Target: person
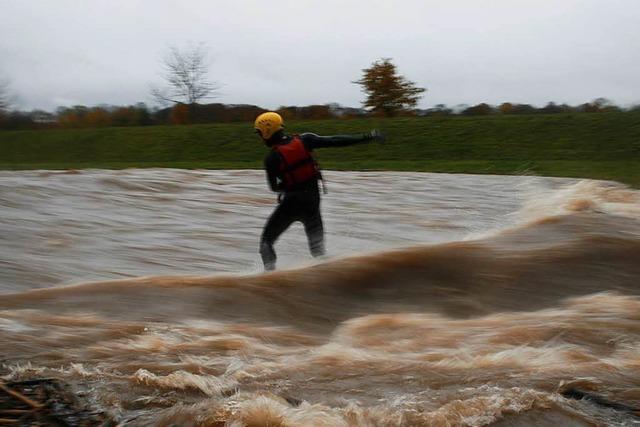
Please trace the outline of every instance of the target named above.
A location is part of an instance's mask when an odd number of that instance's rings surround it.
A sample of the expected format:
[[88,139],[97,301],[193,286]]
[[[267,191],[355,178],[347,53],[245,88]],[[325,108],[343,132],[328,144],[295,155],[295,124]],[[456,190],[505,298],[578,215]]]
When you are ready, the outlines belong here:
[[360,143],[385,140],[382,133],[375,129],[365,134],[333,136],[321,136],[311,133],[288,135],[284,133],[284,123],[282,117],[274,112],[266,112],[257,117],[254,124],[255,131],[270,150],[264,161],[268,183],[271,190],[278,193],[278,205],[265,224],[260,241],[260,254],[266,271],[275,270],[277,256],[273,246],[282,233],[295,221],[301,221],[307,236],[309,248],[313,257],[325,255],[324,230],[320,209],[320,191],[318,181],[323,178],[313,154],[314,149],[329,147],[342,147]]

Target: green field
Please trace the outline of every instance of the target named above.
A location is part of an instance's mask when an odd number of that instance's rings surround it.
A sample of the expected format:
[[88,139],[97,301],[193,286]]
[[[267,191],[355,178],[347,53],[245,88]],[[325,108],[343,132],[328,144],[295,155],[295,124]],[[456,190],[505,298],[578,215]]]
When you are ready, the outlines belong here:
[[[289,132],[314,132],[320,134],[358,133],[377,127],[387,133],[387,142],[336,149],[318,149],[318,159],[325,169],[358,170],[386,170],[539,175],[611,179],[640,187],[640,113],[621,113],[467,117],[373,119],[291,122],[286,125]],[[0,169],[67,169],[90,168],[163,167],[184,168],[261,168],[266,149],[253,133],[252,123],[235,123],[180,126],[24,131],[0,131]]]

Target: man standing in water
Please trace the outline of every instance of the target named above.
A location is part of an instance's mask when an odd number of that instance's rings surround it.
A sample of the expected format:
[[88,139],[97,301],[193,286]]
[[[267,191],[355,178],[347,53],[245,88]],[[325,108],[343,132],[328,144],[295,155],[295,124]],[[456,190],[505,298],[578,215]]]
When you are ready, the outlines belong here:
[[285,135],[282,116],[274,112],[266,112],[257,117],[254,125],[256,132],[267,146],[271,148],[264,161],[269,185],[272,191],[279,193],[278,205],[268,220],[263,231],[260,244],[260,252],[265,270],[274,270],[277,258],[274,248],[274,244],[281,234],[295,221],[302,221],[307,236],[311,254],[315,257],[325,255],[324,232],[320,209],[320,195],[318,183],[322,176],[313,154],[314,149],[326,147],[340,147],[377,140],[384,141],[383,136],[377,129],[365,134],[337,136],[320,136],[310,133],[295,135]]

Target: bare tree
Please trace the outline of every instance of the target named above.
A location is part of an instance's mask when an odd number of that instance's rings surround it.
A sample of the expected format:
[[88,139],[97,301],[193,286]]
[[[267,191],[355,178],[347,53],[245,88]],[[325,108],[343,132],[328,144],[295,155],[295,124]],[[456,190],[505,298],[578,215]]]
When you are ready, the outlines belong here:
[[162,76],[166,83],[166,87],[162,88],[153,87],[151,93],[156,100],[163,104],[170,103],[195,104],[202,99],[212,97],[219,88],[218,84],[209,80],[208,74],[209,68],[206,46],[199,44],[182,49],[175,47],[170,47],[162,62],[163,72]]

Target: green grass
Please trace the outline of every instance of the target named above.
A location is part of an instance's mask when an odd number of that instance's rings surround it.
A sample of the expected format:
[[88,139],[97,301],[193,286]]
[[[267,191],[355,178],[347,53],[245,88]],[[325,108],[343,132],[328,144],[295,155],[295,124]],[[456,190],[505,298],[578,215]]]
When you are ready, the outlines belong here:
[[[390,170],[470,173],[543,175],[611,179],[640,187],[640,114],[636,113],[424,118],[373,119],[288,122],[288,132],[310,131],[321,134],[359,133],[379,126],[387,135],[387,143],[318,150],[318,158],[324,168],[347,170]],[[253,133],[251,123],[36,131],[0,131],[0,169],[61,169],[151,167],[196,168],[261,168],[266,149]]]

